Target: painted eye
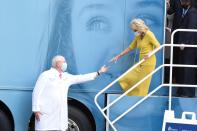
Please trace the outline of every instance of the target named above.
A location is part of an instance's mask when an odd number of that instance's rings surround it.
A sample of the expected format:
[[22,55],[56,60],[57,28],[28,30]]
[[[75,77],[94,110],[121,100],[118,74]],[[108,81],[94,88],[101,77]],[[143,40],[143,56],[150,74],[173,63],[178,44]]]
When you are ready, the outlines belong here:
[[87,31],[91,31],[100,32],[98,31],[105,32],[109,32],[111,30],[111,26],[109,21],[107,20],[108,19],[102,16],[97,16],[95,17],[94,17],[89,20],[88,21],[86,25],[86,26]]

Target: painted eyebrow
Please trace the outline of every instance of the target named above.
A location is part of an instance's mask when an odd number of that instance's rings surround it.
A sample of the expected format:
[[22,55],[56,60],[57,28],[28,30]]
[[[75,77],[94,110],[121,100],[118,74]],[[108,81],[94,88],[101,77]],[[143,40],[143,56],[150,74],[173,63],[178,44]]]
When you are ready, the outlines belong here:
[[89,5],[88,5],[82,8],[79,14],[79,15],[83,14],[87,9],[87,11],[92,10],[98,10],[107,9],[108,6],[104,4],[91,4]]
[[[80,10],[79,16],[80,16],[85,12],[91,10],[100,10],[105,9],[105,10],[110,8],[108,6],[104,4],[97,3],[95,4],[90,4],[84,7]],[[162,3],[159,1],[163,1],[161,0],[142,0],[136,3],[138,6],[144,7],[147,7],[151,5],[153,5],[157,7],[160,6],[158,7],[163,7]]]
[[160,6],[158,7],[163,7],[162,2],[162,0],[144,0],[137,3],[138,6],[146,7],[148,6],[152,7],[149,5],[153,5],[157,7]]

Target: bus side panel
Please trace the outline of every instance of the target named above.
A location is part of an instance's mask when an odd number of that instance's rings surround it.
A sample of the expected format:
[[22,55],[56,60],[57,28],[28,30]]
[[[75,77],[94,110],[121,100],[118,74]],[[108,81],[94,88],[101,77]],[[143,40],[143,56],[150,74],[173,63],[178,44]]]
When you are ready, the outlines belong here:
[[28,124],[31,114],[31,93],[36,80],[38,76],[45,68],[45,59],[47,52],[48,47],[48,43],[50,39],[50,34],[53,23],[53,19],[55,18],[55,13],[58,2],[55,0],[42,0],[44,1],[36,0],[19,0],[15,1],[11,0],[6,0],[4,1],[0,1],[0,40],[0,58],[3,64],[0,65],[0,100],[7,105],[11,112],[14,118],[15,128],[16,131],[27,131]]
[[54,14],[56,7],[55,1],[51,1],[45,0],[41,1],[37,0],[19,0],[15,1],[9,0],[4,1],[0,1],[0,20],[1,18],[0,25],[1,30],[0,33],[0,59],[5,63],[0,65],[0,70],[1,74],[0,79],[0,86],[5,86],[9,85],[14,86],[18,86],[21,88],[28,86],[33,87],[35,81],[40,73],[44,70],[45,66],[45,59],[47,52],[48,46],[48,42],[50,39],[50,32],[52,27],[53,19],[55,18]]
[[[118,131],[132,131],[130,130],[139,131],[161,131],[162,129],[162,125],[164,113],[165,110],[168,110],[168,97],[154,96],[152,97],[151,97],[143,103],[138,106],[132,111],[128,113],[125,117],[116,123],[115,122],[115,127],[116,127]],[[193,112],[197,113],[197,108],[193,108],[197,106],[197,98],[173,98],[172,101],[172,108],[175,112],[175,117],[180,118],[183,111]],[[141,97],[134,97],[136,96],[129,97],[129,96],[124,98],[119,102],[112,107],[109,111],[110,119],[113,120],[116,118],[128,109],[133,105],[139,100],[143,98]],[[118,95],[109,95],[108,98],[109,98],[109,102],[112,102],[116,97],[117,99]],[[108,131],[112,131],[111,127]]]
[[[102,115],[94,103],[94,101],[95,93],[88,93],[80,92],[82,93],[78,92],[70,92],[69,95],[69,97],[74,99],[80,102],[88,108],[93,116],[95,121],[96,126],[96,130],[99,131],[104,131],[105,129],[105,121]],[[103,107],[105,103],[105,95],[101,95],[99,98],[99,103],[101,107]]]
[[31,115],[32,114],[31,109],[31,96],[32,92],[30,91],[24,91],[6,90],[0,90],[0,100],[7,105],[12,114],[14,119],[15,131],[26,131],[28,130],[28,126]]

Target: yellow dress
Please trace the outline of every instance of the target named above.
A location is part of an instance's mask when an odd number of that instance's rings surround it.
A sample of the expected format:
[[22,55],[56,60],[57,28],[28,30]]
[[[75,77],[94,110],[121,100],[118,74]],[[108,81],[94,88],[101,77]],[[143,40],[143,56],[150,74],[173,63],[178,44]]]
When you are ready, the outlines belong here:
[[[146,76],[155,69],[156,63],[156,57],[157,56],[153,55],[144,62],[131,71],[127,74],[121,79],[120,78],[119,83],[124,91],[126,91],[132,87],[138,82]],[[135,48],[139,48],[140,52],[140,60],[142,60],[143,59],[145,55],[147,55],[155,49],[155,48],[160,46],[159,42],[157,40],[152,32],[148,30],[145,34],[144,38],[142,39],[141,40],[140,36],[135,37],[135,38],[129,47],[131,50]],[[147,79],[133,90],[126,95],[130,96],[144,96],[148,94],[148,92],[151,80],[151,77],[150,77]]]

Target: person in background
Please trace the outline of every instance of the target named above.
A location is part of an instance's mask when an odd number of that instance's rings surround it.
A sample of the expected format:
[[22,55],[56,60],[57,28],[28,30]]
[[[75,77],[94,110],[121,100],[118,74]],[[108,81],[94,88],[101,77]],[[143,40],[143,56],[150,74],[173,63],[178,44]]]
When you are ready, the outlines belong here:
[[46,131],[50,130],[61,131],[65,131],[68,127],[67,96],[68,90],[71,85],[85,82],[93,80],[97,77],[106,72],[107,72],[108,68],[103,66],[98,72],[95,72],[83,75],[74,75],[70,74],[67,72],[65,72],[67,68],[67,64],[65,58],[62,56],[57,55],[59,56],[55,56],[52,60],[52,68],[42,73],[39,77],[36,83],[35,87],[33,91],[32,106],[32,111],[34,112],[35,118],[35,130],[38,131],[42,130]]
[[[145,23],[142,19],[135,19],[130,22],[130,26],[133,31],[135,34],[136,35],[134,39],[128,48],[127,48],[122,52],[118,55],[111,59],[112,62],[116,62],[118,60],[123,56],[127,54],[133,50],[135,48],[139,48],[140,52],[140,60],[145,59],[145,61],[127,74],[122,78],[119,81],[119,83],[124,91],[126,91],[132,87],[134,85],[145,77],[155,69],[156,63],[156,57],[155,55],[149,56],[151,52],[157,48],[159,48],[160,45],[158,41],[155,37],[155,36],[149,29]],[[132,91],[128,93],[128,95],[143,96],[147,95],[149,88],[149,87],[151,81],[151,77],[150,77],[143,82],[137,87]]]
[[[197,29],[197,9],[192,6],[192,0],[181,0],[182,12],[182,14],[180,22],[180,29]],[[196,48],[186,48],[180,47],[179,63],[182,64],[190,65],[194,65],[196,64],[195,59],[196,61]],[[196,84],[196,69],[194,68],[181,68],[179,71],[180,76],[181,76],[177,83],[182,84],[187,84],[192,85]],[[178,43],[181,44],[186,44],[191,45],[197,44],[197,33],[193,32],[187,33],[189,32],[180,32],[179,35]],[[187,97],[194,97],[195,95],[195,88],[178,88],[177,93],[178,96]]]
[[167,14],[170,15],[174,14],[173,22],[171,31],[173,32],[175,30],[179,28],[179,23],[181,22],[179,22],[181,18],[182,13],[182,9],[180,0],[168,0],[167,3]]
[[[169,15],[173,15],[172,27],[171,28],[171,33],[175,30],[180,28],[180,24],[182,13],[181,1],[179,0],[168,0],[167,3],[167,14]],[[179,63],[180,49],[178,47],[174,47],[173,50],[173,64],[177,64]],[[178,74],[180,68],[178,68],[174,67],[173,70],[173,82],[176,83],[179,78],[180,80],[180,74]],[[174,44],[178,44],[179,34],[180,33],[176,33],[174,36],[174,40],[173,42]]]

